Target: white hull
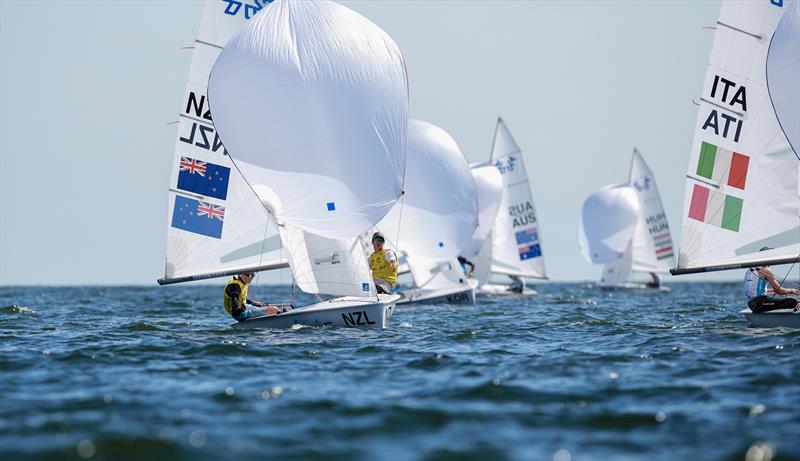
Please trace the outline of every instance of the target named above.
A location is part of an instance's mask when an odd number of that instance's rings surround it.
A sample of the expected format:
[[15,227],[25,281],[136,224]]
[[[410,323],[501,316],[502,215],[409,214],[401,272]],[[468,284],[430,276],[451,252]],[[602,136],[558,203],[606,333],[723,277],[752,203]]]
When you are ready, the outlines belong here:
[[669,287],[661,286],[657,288],[649,287],[646,284],[629,282],[630,283],[612,284],[606,284],[598,283],[597,287],[602,290],[647,290],[655,292],[668,292],[671,290]]
[[508,285],[496,284],[489,283],[476,288],[476,294],[478,297],[491,296],[515,296],[522,297],[539,295],[536,290],[526,287],[523,289],[522,293],[516,293],[508,290]]
[[748,308],[739,312],[743,314],[753,327],[783,327],[800,329],[800,310],[785,309],[781,309],[763,313],[754,313]]
[[403,305],[414,303],[437,304],[464,304],[475,305],[475,289],[478,281],[470,280],[466,286],[459,286],[454,288],[438,289],[414,289],[402,293],[403,297],[396,304]]
[[397,295],[378,295],[378,299],[374,298],[354,297],[341,297],[318,303],[294,309],[288,312],[276,315],[255,318],[233,324],[234,328],[290,328],[295,325],[348,327],[385,328],[397,302],[401,298]]

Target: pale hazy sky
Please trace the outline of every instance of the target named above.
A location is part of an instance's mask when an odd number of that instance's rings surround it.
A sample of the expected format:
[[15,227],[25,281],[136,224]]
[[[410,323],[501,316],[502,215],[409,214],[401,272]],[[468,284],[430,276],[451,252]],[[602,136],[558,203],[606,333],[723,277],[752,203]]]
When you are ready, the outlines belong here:
[[[502,115],[524,153],[539,216],[548,273],[553,280],[596,280],[601,270],[581,258],[577,242],[578,213],[585,197],[603,185],[626,180],[632,148],[637,146],[654,171],[676,242],[680,238],[684,177],[697,113],[692,101],[700,92],[714,32],[702,28],[715,23],[719,1],[556,1],[521,2],[425,1],[342,2],[378,24],[394,38],[405,55],[410,82],[411,116],[439,125],[453,135],[470,162],[488,159],[496,117]],[[192,53],[180,48],[193,42],[203,5],[190,1],[0,1],[0,11],[0,284],[152,284],[163,274],[167,219],[167,193],[176,129],[166,123],[176,120]],[[725,273],[715,277],[739,279],[739,273]]]

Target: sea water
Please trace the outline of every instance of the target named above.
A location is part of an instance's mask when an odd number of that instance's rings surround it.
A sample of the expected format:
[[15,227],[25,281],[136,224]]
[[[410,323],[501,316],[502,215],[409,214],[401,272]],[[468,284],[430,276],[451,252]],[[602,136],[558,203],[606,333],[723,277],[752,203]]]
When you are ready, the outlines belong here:
[[[800,459],[800,331],[750,328],[738,311],[744,307],[739,284],[673,283],[671,292],[598,292],[591,284],[537,284],[538,297],[480,299],[476,306],[428,306],[398,307],[386,330],[303,328],[284,330],[235,330],[221,305],[222,285],[162,287],[0,287],[0,459],[193,460],[215,459],[432,460],[779,460]],[[285,287],[254,286],[250,294],[262,300],[282,301],[290,295]]]

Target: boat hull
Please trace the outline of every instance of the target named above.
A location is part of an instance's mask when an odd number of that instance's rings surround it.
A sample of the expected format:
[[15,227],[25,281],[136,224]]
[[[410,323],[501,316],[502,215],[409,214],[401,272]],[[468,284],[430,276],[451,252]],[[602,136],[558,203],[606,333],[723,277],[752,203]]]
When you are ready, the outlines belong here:
[[661,286],[657,288],[649,287],[645,284],[641,283],[632,283],[610,284],[602,284],[598,283],[597,287],[602,290],[614,291],[615,290],[640,290],[656,292],[668,292],[671,290],[669,287]]
[[396,303],[399,305],[407,305],[416,303],[433,304],[475,305],[475,289],[478,281],[470,280],[467,285],[459,286],[454,288],[438,289],[415,289],[402,293],[403,297]]
[[253,318],[233,324],[233,328],[272,328],[281,329],[290,328],[294,325],[343,327],[375,328],[380,329],[386,328],[389,319],[400,296],[396,295],[378,295],[378,298],[342,297],[294,309],[288,312],[276,315]]
[[749,322],[752,327],[762,327],[769,328],[782,327],[800,329],[800,310],[782,309],[772,311],[764,313],[753,313],[748,307],[740,312]]
[[518,297],[533,296],[539,295],[536,290],[526,287],[524,288],[522,293],[516,293],[508,290],[507,285],[495,284],[486,284],[476,288],[476,296],[481,297],[510,296]]

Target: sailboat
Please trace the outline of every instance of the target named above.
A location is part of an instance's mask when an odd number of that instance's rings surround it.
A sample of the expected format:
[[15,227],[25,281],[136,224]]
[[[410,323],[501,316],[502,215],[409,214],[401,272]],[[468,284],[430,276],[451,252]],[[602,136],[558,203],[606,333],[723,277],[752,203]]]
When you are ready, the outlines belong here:
[[403,297],[397,304],[417,303],[436,304],[440,303],[459,304],[474,304],[476,282],[467,278],[456,258],[471,244],[477,221],[477,202],[474,181],[468,165],[455,140],[444,130],[432,124],[417,120],[410,120],[408,128],[407,165],[405,180],[405,193],[401,202],[377,226],[385,235],[388,240],[405,258],[412,280],[411,286],[397,288]]
[[[800,112],[799,86],[800,79],[798,17],[798,1],[786,8],[787,2],[723,1],[702,94],[686,179],[682,236],[677,267],[670,272],[675,275],[725,270],[747,269],[761,266],[797,263],[800,259],[800,158],[797,153]],[[757,314],[745,308],[742,312],[753,326],[783,326],[800,327],[800,311],[779,311]]]
[[[377,294],[363,250],[359,234],[379,221],[400,197],[403,185],[408,99],[405,67],[398,47],[381,29],[353,11],[333,3],[277,1],[251,14],[251,19],[220,52],[218,43],[226,42],[220,34],[229,18],[204,14],[200,36],[206,25],[219,42],[201,41],[215,45],[217,57],[200,62],[214,67],[208,76],[208,121],[213,106],[215,141],[227,156],[231,170],[250,190],[248,201],[260,205],[263,218],[277,230],[286,257],[275,263],[291,269],[296,286],[307,293],[334,295],[333,299],[290,310],[286,313],[242,321],[235,326],[285,328],[296,324],[385,328],[399,296]],[[224,216],[213,238],[222,239],[234,232]],[[211,204],[227,213],[239,203],[215,198]],[[170,231],[182,236],[187,230],[176,226],[173,217]],[[234,16],[242,10],[226,8],[222,14]],[[261,226],[262,236],[270,235],[270,226]],[[175,207],[185,194],[175,191]],[[206,3],[206,13],[220,5]]]
[[[522,152],[502,118],[498,118],[489,163],[499,171],[502,184],[502,195],[491,233],[475,255],[476,275],[479,285],[477,291],[477,295],[513,295],[506,285],[491,283],[492,274],[521,277],[531,279],[547,279],[542,251],[541,232]],[[536,290],[525,287],[521,295],[536,295]],[[475,168],[488,164],[476,164]]]
[[[660,280],[657,275],[650,275],[654,278],[648,283],[635,282],[634,274],[665,274],[675,264],[672,237],[653,173],[637,149],[633,149],[627,189],[635,194],[638,204],[637,220],[628,244],[622,256],[605,264],[599,287],[603,289],[656,289],[666,292],[670,289],[653,282]],[[596,226],[596,218],[589,218],[583,222],[589,226]],[[592,233],[591,229],[584,228],[583,233]],[[587,250],[591,247],[587,245]]]

